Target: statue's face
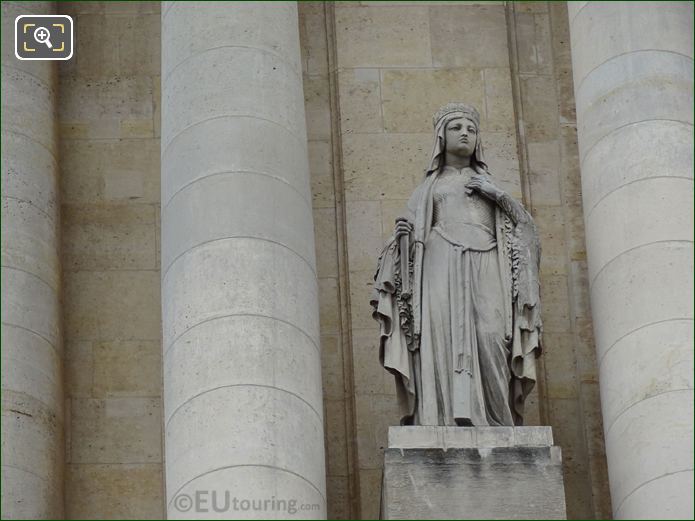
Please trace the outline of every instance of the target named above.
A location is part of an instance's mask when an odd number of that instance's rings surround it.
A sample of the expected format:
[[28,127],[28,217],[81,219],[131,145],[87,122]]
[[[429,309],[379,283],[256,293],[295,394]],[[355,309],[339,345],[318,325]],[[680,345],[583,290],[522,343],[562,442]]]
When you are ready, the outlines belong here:
[[477,140],[477,128],[474,122],[467,118],[454,118],[447,123],[445,131],[445,146],[446,152],[463,157],[470,157],[474,153]]

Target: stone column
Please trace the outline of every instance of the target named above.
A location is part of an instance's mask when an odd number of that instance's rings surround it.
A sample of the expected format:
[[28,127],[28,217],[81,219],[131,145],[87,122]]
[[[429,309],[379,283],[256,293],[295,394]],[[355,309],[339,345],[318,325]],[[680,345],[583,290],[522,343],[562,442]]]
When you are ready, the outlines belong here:
[[590,287],[612,501],[615,518],[693,518],[693,210],[693,4],[685,2],[568,2]]
[[325,480],[323,421],[319,347],[318,296],[296,2],[256,3],[219,2],[201,9],[192,2],[164,2],[162,12],[162,280],[167,511],[170,518],[288,517],[303,504],[317,505],[301,511],[300,517],[325,517]]
[[55,62],[21,61],[14,56],[14,25],[16,16],[23,14],[50,14],[53,10],[52,2],[2,2],[2,266],[2,505],[2,516],[8,519],[57,519],[63,516],[63,470],[64,448],[63,424],[62,350],[60,326],[60,304],[59,222],[57,144],[55,130]]

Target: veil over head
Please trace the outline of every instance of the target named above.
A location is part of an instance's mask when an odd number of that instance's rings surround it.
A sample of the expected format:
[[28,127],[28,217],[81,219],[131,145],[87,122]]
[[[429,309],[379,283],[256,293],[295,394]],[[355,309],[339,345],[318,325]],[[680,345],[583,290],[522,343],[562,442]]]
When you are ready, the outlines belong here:
[[435,134],[433,149],[429,165],[425,172],[426,177],[444,167],[445,141],[445,133],[447,124],[451,121],[458,118],[467,118],[474,122],[478,130],[474,152],[471,158],[471,166],[478,174],[489,174],[487,165],[484,159],[482,141],[479,130],[480,128],[480,117],[478,111],[473,107],[464,103],[449,103],[441,108],[434,114],[433,119]]

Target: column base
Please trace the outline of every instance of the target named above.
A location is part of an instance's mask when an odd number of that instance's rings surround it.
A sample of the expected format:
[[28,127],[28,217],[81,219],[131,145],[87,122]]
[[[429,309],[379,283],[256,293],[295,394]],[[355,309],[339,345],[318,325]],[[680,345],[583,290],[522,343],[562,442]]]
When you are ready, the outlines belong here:
[[389,428],[389,446],[385,453],[381,513],[381,519],[566,519],[561,453],[560,447],[554,446],[551,427],[461,427],[409,426]]

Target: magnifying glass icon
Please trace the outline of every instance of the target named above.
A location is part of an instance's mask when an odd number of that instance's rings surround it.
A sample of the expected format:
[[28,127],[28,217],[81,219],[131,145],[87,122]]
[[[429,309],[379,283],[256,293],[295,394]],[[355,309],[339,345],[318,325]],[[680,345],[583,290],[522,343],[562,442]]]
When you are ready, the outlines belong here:
[[39,26],[34,32],[34,37],[37,42],[46,44],[49,49],[53,47],[50,41],[50,33],[45,27]]

